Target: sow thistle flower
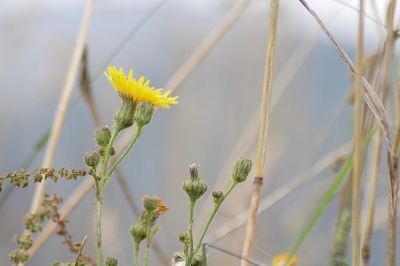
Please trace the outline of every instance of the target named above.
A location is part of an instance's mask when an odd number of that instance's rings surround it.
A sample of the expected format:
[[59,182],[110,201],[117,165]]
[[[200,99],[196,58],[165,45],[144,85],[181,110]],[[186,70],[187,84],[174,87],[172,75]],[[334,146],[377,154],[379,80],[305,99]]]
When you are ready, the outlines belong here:
[[138,103],[142,101],[152,103],[155,107],[160,106],[164,108],[170,108],[169,104],[178,104],[176,99],[180,96],[172,97],[168,97],[172,91],[168,91],[162,94],[162,88],[154,89],[154,87],[149,87],[150,80],[145,81],[145,79],[142,75],[137,81],[133,76],[133,70],[131,69],[128,76],[125,76],[121,67],[118,72],[115,66],[109,66],[108,69],[108,75],[106,72],[105,74],[108,79],[118,93],[122,99],[128,99],[136,105]]

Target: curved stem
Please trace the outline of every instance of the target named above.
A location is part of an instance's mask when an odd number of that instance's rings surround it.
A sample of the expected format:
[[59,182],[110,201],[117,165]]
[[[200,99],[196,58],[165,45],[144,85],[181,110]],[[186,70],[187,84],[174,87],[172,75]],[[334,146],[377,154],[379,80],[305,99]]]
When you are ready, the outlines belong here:
[[108,173],[107,176],[107,180],[109,179],[113,172],[116,168],[121,162],[129,152],[137,140],[140,136],[142,132],[143,127],[138,127],[137,130],[136,134],[134,138],[124,152],[118,160],[112,167]]
[[120,131],[118,128],[115,128],[113,133],[107,146],[104,152],[104,157],[102,163],[101,179],[102,181],[105,180],[106,176],[106,172],[109,158],[110,158],[110,152],[112,148],[114,142],[116,138]]
[[202,232],[199,240],[194,251],[194,254],[196,254],[201,246],[202,242],[210,224],[217,212],[222,203],[230,193],[233,189],[238,183],[236,182],[232,182],[223,196],[216,204],[215,202],[214,208],[208,220],[207,221],[205,226]]

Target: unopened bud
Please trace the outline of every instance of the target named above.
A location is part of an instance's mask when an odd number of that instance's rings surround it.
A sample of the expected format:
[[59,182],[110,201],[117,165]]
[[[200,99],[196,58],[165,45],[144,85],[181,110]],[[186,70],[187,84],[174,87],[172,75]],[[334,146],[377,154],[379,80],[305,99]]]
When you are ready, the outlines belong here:
[[191,178],[185,181],[182,185],[183,190],[184,190],[189,197],[190,199],[195,200],[199,199],[207,190],[208,188],[208,184],[203,180],[198,177],[198,168],[199,167],[194,164],[189,166],[191,175]]
[[108,144],[111,138],[111,133],[110,129],[106,126],[100,126],[102,127],[98,127],[95,131],[95,136],[96,144],[101,147],[103,148],[107,147]]
[[181,243],[185,244],[189,244],[190,241],[189,236],[187,231],[183,231],[179,234],[178,238]]
[[212,192],[212,196],[214,197],[214,202],[216,203],[222,198],[224,194],[223,191],[216,190]]
[[120,131],[124,129],[128,128],[133,125],[134,121],[135,106],[133,102],[129,99],[122,98],[123,102],[123,104],[120,110],[118,110],[114,117],[115,119],[115,130]]
[[105,265],[108,266],[118,266],[119,262],[117,258],[109,256],[105,258]]
[[91,152],[86,152],[84,156],[84,161],[86,165],[92,168],[96,168],[100,161],[101,157],[98,151],[89,151]]
[[146,211],[143,211],[139,219],[135,224],[131,226],[130,231],[130,233],[132,237],[135,244],[138,244],[147,237],[147,233],[146,216]]
[[151,120],[154,112],[154,105],[151,103],[142,101],[137,104],[134,116],[134,120],[135,120],[138,127],[143,127],[150,123]]
[[232,172],[232,180],[235,182],[239,183],[244,182],[247,178],[250,172],[252,167],[252,163],[249,157],[244,157],[242,156],[238,158],[235,163]]
[[151,212],[157,209],[158,205],[158,202],[157,197],[153,196],[154,197],[150,197],[147,195],[142,198],[143,204],[144,209],[149,212]]

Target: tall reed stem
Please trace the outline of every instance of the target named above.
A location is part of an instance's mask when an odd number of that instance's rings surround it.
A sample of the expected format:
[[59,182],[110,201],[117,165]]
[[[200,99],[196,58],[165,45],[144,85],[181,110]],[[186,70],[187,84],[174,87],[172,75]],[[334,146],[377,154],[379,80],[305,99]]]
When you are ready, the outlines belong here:
[[[275,48],[278,14],[279,0],[271,0],[270,7],[270,22],[266,55],[266,63],[264,75],[264,81],[262,101],[261,116],[258,145],[256,168],[255,178],[253,185],[253,192],[250,206],[245,238],[243,247],[242,256],[247,259],[250,259],[253,244],[256,225],[256,220],[260,197],[261,188],[263,184],[265,160],[266,155],[267,139],[269,122],[272,88],[273,66],[274,66]],[[241,266],[248,266],[250,262],[242,260]]]
[[352,252],[352,266],[360,266],[360,216],[361,194],[360,190],[361,182],[360,184],[362,165],[362,149],[361,145],[362,137],[362,84],[363,46],[364,24],[364,16],[363,12],[364,8],[364,1],[360,0],[359,9],[359,18],[358,22],[359,24],[357,44],[356,63],[356,74],[355,93],[354,116],[354,162],[352,178],[353,178],[352,213],[352,231],[353,235]]

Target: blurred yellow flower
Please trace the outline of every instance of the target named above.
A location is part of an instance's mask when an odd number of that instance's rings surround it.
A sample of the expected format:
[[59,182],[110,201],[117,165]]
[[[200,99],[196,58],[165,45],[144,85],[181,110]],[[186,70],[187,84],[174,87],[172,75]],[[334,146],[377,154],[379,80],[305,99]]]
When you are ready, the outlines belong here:
[[[272,265],[273,266],[284,266],[285,263],[289,256],[290,255],[286,253],[283,253],[276,255],[273,260]],[[297,257],[293,256],[289,261],[287,264],[287,266],[293,266],[297,264],[300,260]]]
[[164,108],[170,108],[169,104],[179,104],[176,100],[179,96],[173,97],[168,97],[172,91],[168,91],[161,95],[162,88],[154,89],[154,87],[149,87],[150,80],[145,81],[145,79],[142,75],[137,81],[133,76],[133,70],[131,69],[128,76],[125,76],[121,67],[118,72],[115,66],[109,66],[108,69],[108,73],[104,72],[109,81],[118,93],[121,98],[131,100],[135,104],[143,101],[152,103],[155,107],[160,106]]

